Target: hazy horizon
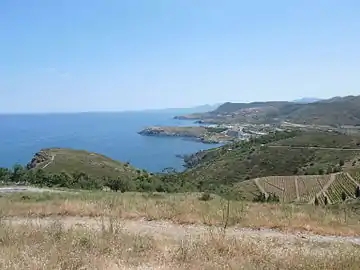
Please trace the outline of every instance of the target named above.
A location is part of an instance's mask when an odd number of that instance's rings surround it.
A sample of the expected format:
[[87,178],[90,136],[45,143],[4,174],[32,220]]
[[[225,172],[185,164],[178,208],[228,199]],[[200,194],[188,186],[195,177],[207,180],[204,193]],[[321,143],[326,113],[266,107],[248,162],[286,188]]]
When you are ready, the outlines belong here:
[[297,2],[281,0],[248,2],[231,0],[221,2],[180,0],[168,1],[157,0],[151,1],[103,1],[67,0],[59,1],[21,2],[4,0],[0,2],[0,33],[4,41],[0,45],[0,113],[56,113],[140,111],[154,109],[190,108],[207,104],[277,100],[291,101],[305,97],[327,98],[360,94],[360,50],[360,34],[360,2],[349,0],[341,1],[314,1],[306,0]]

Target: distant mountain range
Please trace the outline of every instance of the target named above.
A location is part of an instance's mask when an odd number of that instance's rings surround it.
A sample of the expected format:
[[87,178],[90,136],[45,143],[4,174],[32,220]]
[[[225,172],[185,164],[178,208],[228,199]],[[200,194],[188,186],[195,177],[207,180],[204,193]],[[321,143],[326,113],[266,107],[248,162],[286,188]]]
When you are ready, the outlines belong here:
[[202,113],[203,113],[215,110],[216,109],[222,104],[220,103],[211,105],[207,104],[193,107],[185,108],[173,108],[157,109],[153,109],[145,110],[142,112],[151,112],[164,113],[183,114]]
[[263,102],[237,103],[227,102],[221,105],[214,110],[206,113],[196,113],[175,117],[178,119],[195,119],[210,123],[241,123],[245,122],[252,123],[272,123],[282,121],[287,121],[295,123],[307,124],[328,125],[336,126],[341,125],[360,125],[360,96],[346,96],[344,97],[336,97],[329,99],[323,100],[316,98],[304,98],[290,102],[288,101],[271,101]]
[[295,103],[312,103],[317,102],[323,100],[319,98],[307,97],[306,97],[292,101]]

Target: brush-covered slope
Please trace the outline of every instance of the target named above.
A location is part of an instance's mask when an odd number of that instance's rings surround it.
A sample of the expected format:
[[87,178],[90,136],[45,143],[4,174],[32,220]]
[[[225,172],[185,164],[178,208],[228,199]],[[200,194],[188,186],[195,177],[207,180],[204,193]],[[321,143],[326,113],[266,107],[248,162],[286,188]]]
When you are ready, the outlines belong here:
[[71,174],[77,172],[83,172],[93,178],[112,177],[116,178],[119,177],[124,177],[130,179],[137,177],[141,172],[127,163],[123,163],[102,155],[81,150],[68,149],[62,148],[51,148],[49,149],[44,149],[37,153],[35,155],[31,162],[28,164],[28,168],[40,168],[49,173],[58,173],[65,172]]
[[259,102],[245,103],[234,103],[228,102],[223,104],[213,111],[207,113],[188,115],[177,118],[181,119],[198,119],[205,122],[220,123],[269,123],[283,121],[288,121],[296,123],[337,126],[342,125],[360,125],[360,96],[348,96],[344,97],[337,97],[310,103],[303,103],[280,101]]
[[255,178],[271,176],[311,175],[331,173],[341,171],[349,167],[356,168],[360,162],[357,160],[360,155],[360,137],[350,136],[342,134],[323,132],[306,132],[294,131],[288,132],[275,133],[245,142],[226,145],[222,147],[200,152],[185,158],[189,169],[184,172],[184,177],[190,181],[196,182],[205,187],[214,187],[220,185],[232,186],[236,183]]

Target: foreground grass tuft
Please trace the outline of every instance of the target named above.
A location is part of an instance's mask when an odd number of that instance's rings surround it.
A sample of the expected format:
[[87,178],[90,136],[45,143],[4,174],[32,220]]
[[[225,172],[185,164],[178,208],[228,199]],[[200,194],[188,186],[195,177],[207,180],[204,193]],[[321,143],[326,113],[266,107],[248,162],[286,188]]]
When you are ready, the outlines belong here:
[[75,227],[66,230],[60,223],[55,222],[49,226],[43,227],[36,225],[16,225],[1,223],[0,228],[0,269],[112,269],[244,269],[342,269],[357,269],[360,262],[360,248],[346,244],[319,246],[314,246],[310,243],[293,243],[289,244],[279,243],[271,239],[247,239],[225,238],[222,234],[211,232],[201,237],[177,240],[154,238],[148,235],[131,234],[122,230],[121,223],[113,219],[110,225],[105,225],[97,232]]
[[123,193],[90,192],[68,193],[64,192],[57,194],[53,193],[33,194],[25,194],[30,198],[26,200],[21,199],[24,194],[16,194],[0,197],[0,215],[4,217],[18,216],[25,217],[77,216],[90,217],[107,217],[127,219],[167,220],[175,223],[186,224],[200,224],[224,226],[225,222],[229,226],[234,226],[256,228],[271,228],[286,231],[307,231],[327,235],[360,235],[360,223],[357,211],[342,206],[336,207],[316,207],[311,205],[277,204],[265,204],[234,201],[230,201],[229,215],[227,215],[227,202],[219,197],[211,195],[213,199],[208,201],[202,201],[198,199],[201,194],[154,194],[147,196],[137,193]]

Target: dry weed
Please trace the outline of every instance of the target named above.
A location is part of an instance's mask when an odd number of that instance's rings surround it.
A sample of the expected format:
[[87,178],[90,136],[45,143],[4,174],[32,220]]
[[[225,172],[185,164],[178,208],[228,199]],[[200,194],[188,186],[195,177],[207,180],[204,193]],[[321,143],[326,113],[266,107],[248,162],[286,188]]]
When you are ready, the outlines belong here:
[[[218,198],[208,201],[199,201],[196,195],[186,194],[147,196],[137,193],[114,194],[110,193],[84,193],[77,195],[53,195],[45,200],[37,198],[45,195],[30,194],[31,199],[27,201],[20,201],[16,195],[0,198],[1,215],[6,216],[40,217],[57,216],[116,217],[114,218],[133,219],[144,218],[148,220],[166,220],[182,224],[202,224],[224,226],[224,212],[226,208],[226,202]],[[345,218],[341,211],[309,205],[271,204],[265,204],[234,201],[230,203],[229,216],[227,220],[229,226],[235,226],[255,228],[273,228],[285,231],[307,231],[327,235],[360,235],[360,222],[356,213],[349,212]]]
[[194,238],[190,237],[179,240],[154,238],[148,235],[130,234],[123,231],[120,223],[114,219],[102,227],[98,232],[91,231],[85,228],[71,228],[65,229],[58,221],[45,227],[32,224],[20,225],[14,225],[2,223],[0,227],[0,269],[45,269],[49,270],[62,269],[102,269],[106,270],[125,269],[247,269],[293,269],[297,270],[310,269],[328,270],[337,269],[357,269],[360,262],[360,248],[347,244],[335,244],[317,245],[309,243],[296,243],[280,244],[273,239],[225,238],[223,234],[214,232]]

